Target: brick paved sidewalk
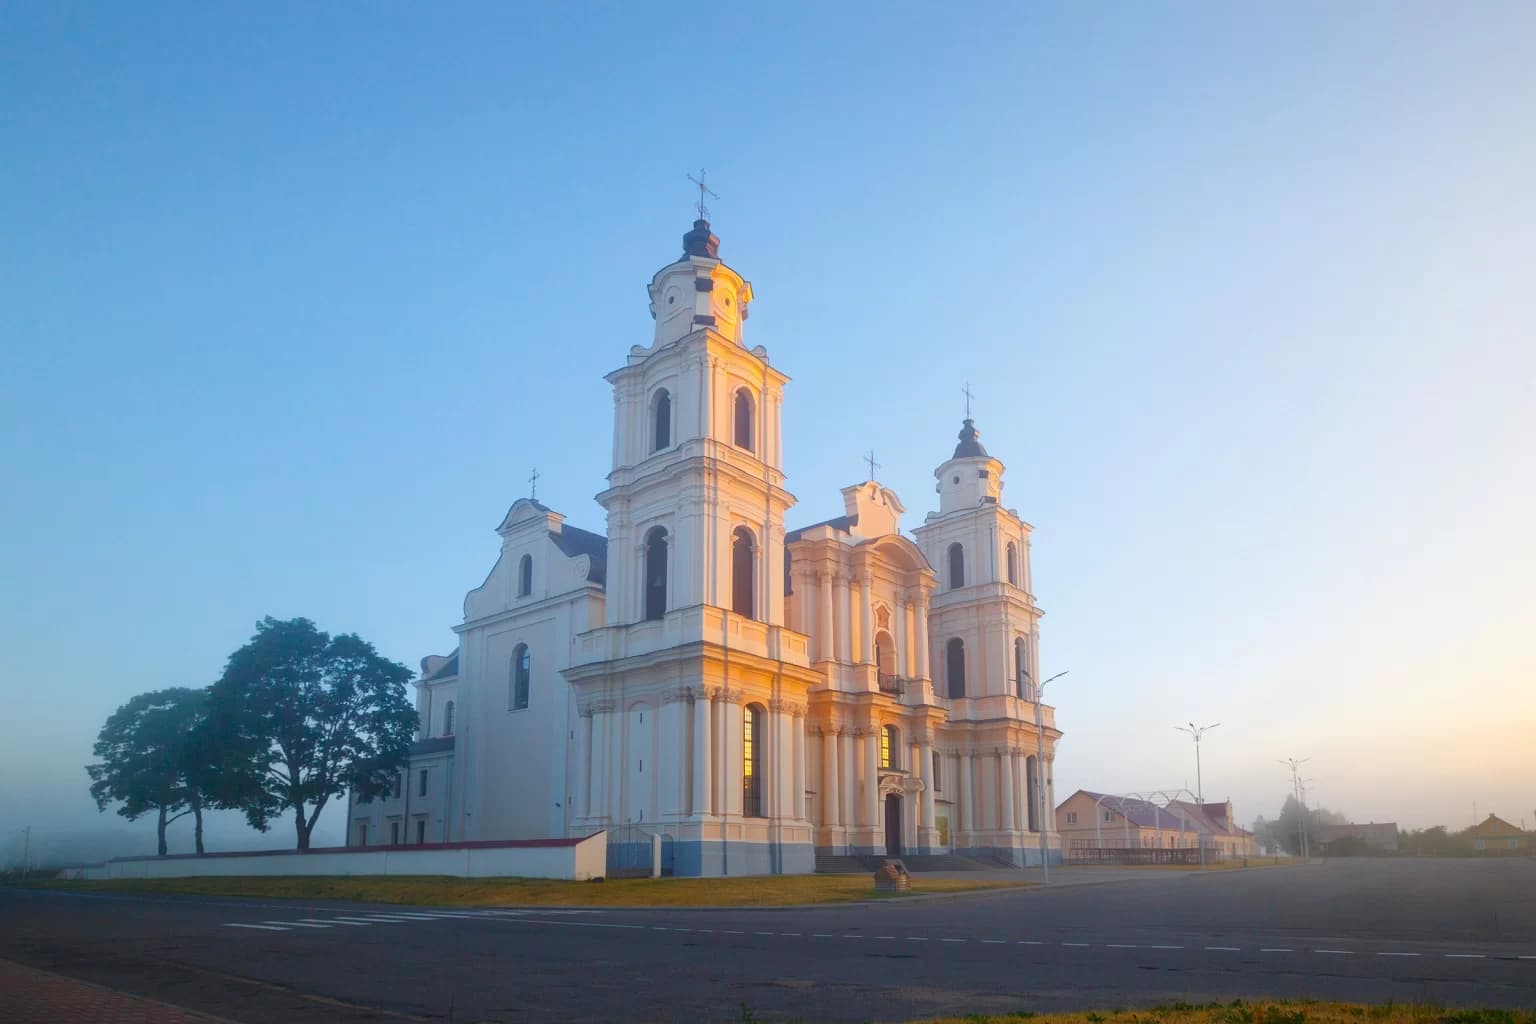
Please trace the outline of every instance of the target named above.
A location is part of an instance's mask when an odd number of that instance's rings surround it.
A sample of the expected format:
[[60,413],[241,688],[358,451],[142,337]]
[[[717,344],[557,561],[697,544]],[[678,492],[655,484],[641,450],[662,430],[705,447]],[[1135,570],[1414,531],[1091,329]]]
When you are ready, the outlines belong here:
[[50,973],[0,959],[0,1024],[232,1024],[226,1019],[207,1015]]

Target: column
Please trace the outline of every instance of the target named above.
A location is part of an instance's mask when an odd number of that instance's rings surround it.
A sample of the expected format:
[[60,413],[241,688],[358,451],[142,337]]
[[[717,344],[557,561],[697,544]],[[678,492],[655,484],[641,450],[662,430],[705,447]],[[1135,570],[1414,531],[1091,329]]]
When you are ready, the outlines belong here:
[[845,663],[851,661],[850,624],[850,598],[847,578],[839,573],[834,585],[835,637],[834,651],[836,660]]
[[593,730],[593,715],[590,709],[585,709],[580,712],[581,718],[577,759],[576,813],[581,817],[591,816],[590,788]]
[[909,602],[904,593],[898,596],[893,624],[894,660],[893,670],[898,677],[909,678],[914,674],[909,671],[908,664],[909,660],[907,646],[908,629],[907,620]]
[[921,797],[921,823],[924,830],[928,830],[930,837],[936,828],[936,781],[933,770],[933,748],[926,739],[919,744],[918,755],[921,766],[921,776],[925,784]]
[[928,647],[928,616],[926,595],[920,590],[919,595],[914,604],[915,618],[916,662],[920,678],[931,678],[931,672]]
[[712,801],[712,769],[711,703],[707,696],[699,691],[694,693],[692,705],[693,710],[692,789],[691,812],[696,817],[701,817],[710,813]]
[[865,810],[868,826],[877,827],[882,823],[879,811],[879,748],[878,733],[871,731],[865,734],[866,746],[866,765],[868,784],[865,796]]
[[722,701],[724,722],[722,755],[725,767],[724,788],[722,795],[722,805],[728,815],[739,817],[743,814],[743,752],[744,746],[742,697],[735,692]]
[[831,574],[825,571],[817,571],[816,576],[819,587],[818,596],[818,608],[820,623],[820,631],[817,640],[818,660],[829,661],[834,659],[834,625],[832,599]]
[[822,765],[822,821],[825,826],[832,827],[840,824],[838,745],[838,733],[830,726],[823,726],[822,737],[823,752]]
[[656,811],[658,817],[686,814],[687,800],[684,783],[687,722],[687,707],[684,693],[672,692],[664,695],[658,727],[658,749],[659,757],[655,769],[658,773],[658,797]]
[[1009,832],[1015,831],[1015,804],[1014,795],[1015,773],[1013,751],[1004,748],[999,754],[999,777],[1001,793],[1002,830]]
[[805,803],[806,781],[806,768],[808,756],[805,727],[806,721],[803,707],[797,707],[792,716],[792,756],[793,760],[792,797],[791,809],[795,820],[802,821],[807,819]]
[[842,782],[839,792],[839,822],[846,828],[851,829],[857,825],[857,810],[858,780],[856,754],[858,735],[856,731],[845,729],[839,733],[839,744],[842,756]]
[[866,574],[858,583],[859,606],[859,622],[860,626],[859,639],[860,656],[858,660],[862,663],[872,663],[874,659],[874,649],[871,617],[872,595],[872,577]]
[[[958,825],[952,825],[952,832],[964,831],[969,834],[975,831],[975,825],[973,819],[972,792],[972,755],[966,751],[960,751],[957,757],[959,773],[960,821]],[[956,841],[957,848],[961,845]]]
[[774,765],[772,772],[775,799],[772,813],[773,817],[781,819],[794,817],[794,791],[796,775],[795,748],[792,732],[794,724],[794,716],[781,700],[779,709],[772,716],[775,726],[776,745]]

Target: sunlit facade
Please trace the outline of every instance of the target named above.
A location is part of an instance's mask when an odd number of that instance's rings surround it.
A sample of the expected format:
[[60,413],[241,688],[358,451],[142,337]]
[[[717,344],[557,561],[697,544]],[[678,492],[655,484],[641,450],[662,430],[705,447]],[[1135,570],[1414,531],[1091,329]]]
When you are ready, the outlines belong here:
[[[389,835],[393,818],[419,816],[428,842],[559,837],[609,830],[611,844],[644,844],[661,835],[664,871],[681,875],[810,872],[820,856],[960,853],[1016,864],[1039,862],[1041,809],[1049,810],[1056,731],[1053,708],[1041,708],[1045,734],[1037,740],[1033,694],[1041,613],[1031,594],[1028,524],[1001,503],[1004,466],[986,452],[968,418],[951,455],[935,470],[939,505],[909,537],[900,532],[901,501],[874,479],[843,488],[841,516],[789,530],[779,415],[787,377],[742,338],[753,288],[718,257],[718,241],[701,220],[684,238],[684,255],[655,273],[648,290],[655,333],[610,374],[615,414],[612,467],[598,501],[608,513],[604,535],[580,530],[531,497],[515,503],[500,524],[501,555],[485,582],[467,595],[455,653],[425,660],[417,688],[425,743],[450,750],[441,799],[409,810],[390,801],[352,805],[351,842]],[[452,700],[452,736],[439,731]]]

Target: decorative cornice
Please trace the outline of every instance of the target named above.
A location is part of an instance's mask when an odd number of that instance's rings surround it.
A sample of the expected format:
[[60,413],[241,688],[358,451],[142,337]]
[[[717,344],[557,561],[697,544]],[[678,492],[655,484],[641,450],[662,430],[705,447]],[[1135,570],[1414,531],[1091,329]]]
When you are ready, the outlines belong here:
[[610,699],[591,701],[579,709],[579,714],[583,717],[591,717],[597,714],[612,712],[616,707],[616,701]]

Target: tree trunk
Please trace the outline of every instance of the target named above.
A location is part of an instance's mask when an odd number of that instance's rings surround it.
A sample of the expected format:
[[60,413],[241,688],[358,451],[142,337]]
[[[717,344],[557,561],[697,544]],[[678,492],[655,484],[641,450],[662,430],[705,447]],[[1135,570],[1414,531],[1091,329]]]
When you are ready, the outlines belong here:
[[306,851],[310,848],[310,840],[311,828],[306,821],[303,806],[299,805],[295,810],[295,823],[297,838],[297,850]]
[[202,856],[205,852],[204,846],[201,795],[194,791],[191,795],[191,806],[194,817],[195,827],[195,853]]
[[167,824],[167,808],[162,804],[159,808],[157,831],[158,842],[157,855],[164,857],[168,852],[166,837]]

